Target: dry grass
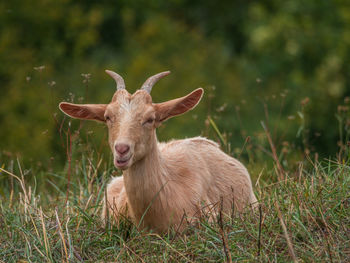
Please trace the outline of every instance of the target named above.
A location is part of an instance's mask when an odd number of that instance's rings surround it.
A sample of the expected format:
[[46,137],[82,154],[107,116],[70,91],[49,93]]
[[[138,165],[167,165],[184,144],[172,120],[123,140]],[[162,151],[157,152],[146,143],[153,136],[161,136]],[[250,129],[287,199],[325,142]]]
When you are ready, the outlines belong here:
[[82,158],[80,163],[76,163],[72,170],[72,180],[67,202],[65,202],[67,194],[65,186],[52,185],[54,181],[64,180],[64,176],[38,172],[38,178],[45,178],[51,185],[51,191],[37,192],[35,186],[28,186],[24,172],[20,169],[17,175],[2,167],[0,177],[7,177],[10,186],[10,178],[16,179],[13,188],[0,199],[0,260],[7,262],[16,262],[23,260],[33,262],[91,262],[95,261],[158,262],[218,262],[222,261],[271,262],[346,262],[350,260],[349,226],[350,222],[350,165],[329,161],[322,164],[313,164],[308,171],[301,169],[284,173],[284,180],[267,182],[261,180],[255,191],[261,203],[260,213],[253,214],[249,211],[242,214],[235,214],[232,218],[225,220],[220,216],[216,222],[210,222],[207,217],[203,217],[199,225],[189,227],[184,234],[172,231],[162,236],[145,231],[140,231],[129,222],[123,222],[119,227],[108,225],[104,229],[99,218],[105,182],[110,170],[104,170],[99,166],[100,160],[85,162],[86,158]]

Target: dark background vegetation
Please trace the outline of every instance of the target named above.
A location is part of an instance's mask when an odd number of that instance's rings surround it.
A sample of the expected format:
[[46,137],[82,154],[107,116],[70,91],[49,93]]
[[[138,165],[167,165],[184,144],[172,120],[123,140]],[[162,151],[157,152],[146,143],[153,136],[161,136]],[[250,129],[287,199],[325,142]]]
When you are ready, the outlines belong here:
[[[154,87],[152,95],[155,103],[185,95],[196,88],[203,87],[206,91],[204,99],[196,110],[184,116],[169,121],[158,132],[160,140],[189,137],[201,134],[212,138],[216,136],[206,117],[211,116],[230,145],[232,154],[241,155],[243,145],[249,136],[246,149],[240,157],[250,161],[258,155],[270,158],[267,152],[268,147],[261,121],[268,125],[279,153],[292,161],[307,153],[317,153],[323,157],[333,156],[338,150],[337,142],[347,131],[348,123],[341,116],[347,113],[346,105],[350,90],[350,8],[349,1],[302,0],[279,1],[275,0],[257,1],[186,1],[182,0],[160,1],[93,1],[13,0],[0,2],[0,162],[19,157],[25,164],[62,167],[67,157],[67,136],[69,121],[58,109],[58,103],[64,100],[79,103],[108,103],[115,89],[114,81],[104,73],[105,68],[113,70],[124,76],[129,92],[137,90],[147,77],[164,70],[171,70],[172,74]],[[73,135],[82,126],[76,146],[88,142],[91,150],[109,156],[104,125],[93,123],[81,123],[75,120],[70,128]]]

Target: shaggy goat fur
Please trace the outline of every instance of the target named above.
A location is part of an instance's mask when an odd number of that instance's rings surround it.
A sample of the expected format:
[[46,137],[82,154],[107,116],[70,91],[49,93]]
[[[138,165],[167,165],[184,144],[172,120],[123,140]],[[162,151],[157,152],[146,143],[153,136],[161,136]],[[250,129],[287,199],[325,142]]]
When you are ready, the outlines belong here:
[[[139,90],[131,95],[124,89],[117,89],[110,104],[90,104],[80,105],[62,102],[59,108],[65,113],[74,118],[98,120],[106,122],[109,130],[109,141],[114,157],[115,166],[123,170],[123,176],[113,178],[107,187],[107,193],[102,216],[107,214],[107,209],[117,222],[122,217],[126,216],[130,218],[138,225],[152,229],[158,232],[164,232],[171,226],[179,227],[185,212],[189,219],[200,217],[203,212],[208,211],[215,215],[221,205],[223,212],[229,214],[234,204],[236,210],[241,211],[246,207],[255,206],[257,201],[253,191],[250,176],[243,164],[223,152],[215,142],[202,137],[180,140],[174,140],[167,143],[158,143],[155,129],[165,120],[190,110],[196,106],[202,97],[203,89],[198,89],[184,97],[158,104],[153,103],[148,90]],[[122,78],[116,74],[115,78]]]

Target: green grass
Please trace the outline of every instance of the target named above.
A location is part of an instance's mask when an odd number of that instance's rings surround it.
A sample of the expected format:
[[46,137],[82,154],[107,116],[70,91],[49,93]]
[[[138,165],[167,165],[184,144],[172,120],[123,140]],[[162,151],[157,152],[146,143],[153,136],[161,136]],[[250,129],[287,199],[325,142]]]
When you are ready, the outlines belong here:
[[101,205],[104,194],[105,183],[110,173],[110,167],[104,167],[84,157],[72,167],[72,178],[67,203],[66,198],[67,190],[65,186],[66,172],[59,175],[37,171],[38,182],[26,183],[26,171],[11,174],[4,168],[0,174],[8,182],[8,191],[2,191],[0,202],[0,262],[92,262],[96,261],[131,262],[221,262],[225,261],[262,262],[290,262],[294,260],[301,262],[350,262],[350,165],[330,161],[313,164],[309,162],[308,168],[304,170],[302,164],[295,171],[286,171],[284,178],[278,181],[274,170],[269,172],[270,179],[259,179],[255,187],[256,194],[262,206],[255,214],[249,211],[232,217],[223,221],[218,220],[211,222],[203,217],[199,225],[188,227],[184,233],[177,233],[170,230],[168,234],[162,235],[139,230],[129,222],[125,221],[119,227],[108,225],[104,228],[100,219]]

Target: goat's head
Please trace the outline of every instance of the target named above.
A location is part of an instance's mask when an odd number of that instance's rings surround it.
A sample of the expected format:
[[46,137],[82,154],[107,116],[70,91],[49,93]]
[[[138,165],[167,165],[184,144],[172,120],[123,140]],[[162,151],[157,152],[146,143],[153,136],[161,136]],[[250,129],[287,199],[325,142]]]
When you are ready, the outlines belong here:
[[151,143],[155,136],[155,128],[159,126],[162,122],[172,117],[186,112],[192,109],[197,105],[201,98],[203,93],[203,89],[199,88],[186,96],[161,103],[152,103],[152,99],[150,93],[153,85],[161,78],[171,73],[168,71],[157,74],[147,79],[143,86],[132,95],[125,88],[125,84],[123,78],[113,71],[105,70],[116,82],[117,86],[117,90],[109,104],[75,104],[64,102],[59,103],[59,107],[64,113],[73,118],[93,120],[105,122],[108,127],[109,137],[109,143],[114,156],[114,165],[120,169],[127,169],[134,163],[144,158],[154,145]]

